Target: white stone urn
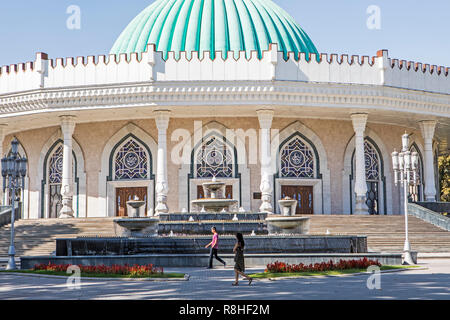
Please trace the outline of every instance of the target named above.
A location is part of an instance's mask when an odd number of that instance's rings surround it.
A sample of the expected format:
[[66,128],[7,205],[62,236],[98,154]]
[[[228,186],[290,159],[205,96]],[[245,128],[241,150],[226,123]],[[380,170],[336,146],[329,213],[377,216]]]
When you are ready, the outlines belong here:
[[145,201],[143,201],[135,199],[136,200],[131,200],[126,202],[126,203],[130,208],[131,206],[131,210],[129,210],[128,215],[129,218],[139,218],[140,216],[141,206],[142,208],[145,204]]
[[284,216],[294,216],[296,213],[296,208],[298,201],[294,199],[287,197],[286,198],[279,200],[278,201],[280,208],[281,214]]

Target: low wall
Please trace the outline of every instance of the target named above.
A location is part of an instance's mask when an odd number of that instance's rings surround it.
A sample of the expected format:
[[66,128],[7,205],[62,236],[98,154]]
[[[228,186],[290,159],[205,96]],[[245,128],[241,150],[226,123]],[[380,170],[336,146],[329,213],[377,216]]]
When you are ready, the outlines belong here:
[[409,203],[408,206],[408,213],[414,216],[434,225],[445,230],[450,231],[450,218],[429,209],[425,207],[421,204]]
[[[210,251],[204,247],[212,240],[210,236],[198,236],[194,237],[162,237],[140,238],[90,238],[56,239],[56,256],[96,256],[157,254],[206,254]],[[245,238],[247,253],[261,254],[290,253],[296,254],[301,253],[367,253],[367,236],[294,236],[284,235],[282,236],[249,236]],[[222,253],[232,253],[236,240],[233,236],[221,236],[219,244]]]
[[[209,254],[203,254],[185,255],[181,254],[156,254],[152,255],[114,256],[80,256],[64,257],[48,256],[26,257],[21,257],[21,269],[31,269],[37,264],[47,264],[51,263],[58,264],[83,265],[87,266],[102,265],[110,266],[113,265],[122,265],[126,264],[131,265],[137,264],[138,265],[152,264],[157,266],[166,268],[187,267],[204,267],[208,266]],[[293,264],[297,264],[302,263],[307,264],[334,261],[359,259],[366,258],[372,260],[377,260],[384,265],[399,265],[403,262],[401,253],[363,253],[361,254],[245,254],[245,261],[246,267],[264,267],[268,264],[278,261]],[[231,254],[220,254],[221,258],[225,260],[228,266],[234,266],[234,256]]]

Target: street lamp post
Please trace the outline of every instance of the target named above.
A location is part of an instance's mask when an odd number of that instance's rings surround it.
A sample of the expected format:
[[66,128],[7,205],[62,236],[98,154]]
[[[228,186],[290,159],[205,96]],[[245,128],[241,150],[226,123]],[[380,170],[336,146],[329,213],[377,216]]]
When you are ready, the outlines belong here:
[[5,191],[7,187],[11,195],[11,204],[12,208],[11,213],[11,225],[10,246],[8,252],[9,258],[6,270],[13,270],[17,269],[15,262],[15,251],[14,240],[15,232],[14,228],[15,216],[15,201],[16,189],[23,188],[24,186],[24,179],[26,174],[27,160],[25,157],[21,158],[18,153],[18,148],[19,142],[15,137],[11,144],[12,146],[10,154],[1,159],[1,170],[3,178],[3,190]]
[[416,186],[419,184],[418,169],[418,152],[411,152],[408,150],[409,142],[409,136],[406,132],[402,137],[402,149],[400,153],[396,151],[392,152],[392,157],[394,173],[395,183],[396,187],[399,183],[403,187],[404,199],[405,225],[405,232],[404,255],[404,264],[410,265],[415,264],[411,255],[411,247],[409,242],[408,227],[408,192],[409,186]]

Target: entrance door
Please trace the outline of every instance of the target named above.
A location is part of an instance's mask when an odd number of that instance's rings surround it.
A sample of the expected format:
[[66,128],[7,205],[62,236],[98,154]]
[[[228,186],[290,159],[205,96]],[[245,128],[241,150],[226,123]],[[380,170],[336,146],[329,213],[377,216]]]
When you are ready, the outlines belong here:
[[[226,186],[225,187],[225,198],[228,199],[233,199],[233,187],[232,185],[228,185]],[[205,197],[203,186],[199,185],[198,187],[197,185],[197,199],[204,199]],[[218,196],[222,196],[220,193]]]
[[147,187],[131,187],[127,188],[116,188],[116,216],[120,217],[124,217],[128,216],[127,210],[127,206],[126,202],[133,199],[136,195],[140,201],[141,200],[146,201],[145,210],[147,214]]
[[282,198],[289,197],[293,199],[297,200],[296,214],[313,214],[313,186],[282,186],[281,190],[281,194]]
[[54,184],[50,185],[49,195],[50,199],[49,204],[49,218],[58,218],[59,212],[61,211],[62,207],[62,205],[61,184]]

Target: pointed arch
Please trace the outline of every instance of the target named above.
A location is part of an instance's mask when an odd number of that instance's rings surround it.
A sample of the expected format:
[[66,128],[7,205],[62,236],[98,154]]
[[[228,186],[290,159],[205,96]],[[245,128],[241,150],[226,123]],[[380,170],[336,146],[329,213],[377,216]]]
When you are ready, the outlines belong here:
[[[390,166],[390,153],[382,140],[374,131],[367,127],[365,131],[365,141],[369,141],[370,143],[375,149],[379,157],[380,163],[380,187],[379,189],[380,215],[389,214],[393,214],[392,207],[392,178]],[[347,145],[344,153],[343,186],[342,190],[343,204],[343,214],[351,214],[354,207],[354,196],[352,178],[353,180],[353,174],[352,170],[353,166],[355,147],[355,135],[353,135]]]
[[[211,178],[211,174],[207,174],[202,177],[196,174],[195,166],[199,164],[200,158],[196,158],[204,143],[215,140],[218,144],[226,148],[228,155],[228,170],[229,174],[223,174],[219,179],[227,183],[227,185],[232,186],[232,198],[239,201],[239,205],[248,210],[251,210],[250,181],[250,171],[247,164],[247,151],[245,145],[245,137],[236,133],[217,121],[212,121],[202,126],[200,121],[194,123],[194,130],[190,138],[184,141],[184,147],[189,144],[186,149],[190,149],[190,156],[187,162],[180,165],[179,174],[179,209],[190,209],[190,204],[191,200],[197,199],[197,189],[205,180]],[[212,169],[210,173],[215,172]],[[216,171],[219,172],[219,167]]]
[[[39,218],[49,218],[49,206],[50,202],[49,193],[50,191],[48,181],[48,162],[52,154],[59,145],[63,144],[63,136],[60,128],[51,136],[44,145],[41,152],[38,164],[39,171],[37,185],[41,185],[41,190],[39,200],[39,207],[34,211],[39,213]],[[75,174],[73,178],[74,185],[73,206],[75,217],[87,217],[86,177],[84,154],[78,142],[73,137],[72,146],[74,169]]]
[[[101,156],[101,170],[99,174],[98,195],[97,204],[90,207],[90,212],[97,212],[97,216],[103,217],[106,216],[115,216],[116,212],[115,193],[117,188],[134,187],[146,187],[148,203],[147,210],[147,215],[152,215],[152,211],[155,203],[154,180],[154,168],[156,168],[156,163],[157,145],[153,137],[145,131],[133,123],[128,123],[114,134],[105,144]],[[122,147],[130,141],[134,141],[138,147],[142,149],[146,154],[147,158],[147,164],[146,175],[137,180],[127,179],[116,179],[114,169],[114,161],[117,154]]]
[[[273,171],[275,172],[274,179],[274,191],[273,204],[277,211],[279,210],[277,202],[281,197],[281,190],[283,185],[292,185],[313,186],[314,214],[331,214],[331,197],[330,172],[328,168],[328,159],[325,147],[317,134],[312,130],[299,121],[295,121],[273,136],[272,141],[272,163],[276,166]],[[303,143],[306,148],[310,150],[313,163],[313,174],[308,176],[300,177],[283,177],[280,171],[281,167],[280,165],[283,151],[285,146],[294,139],[297,139]]]

